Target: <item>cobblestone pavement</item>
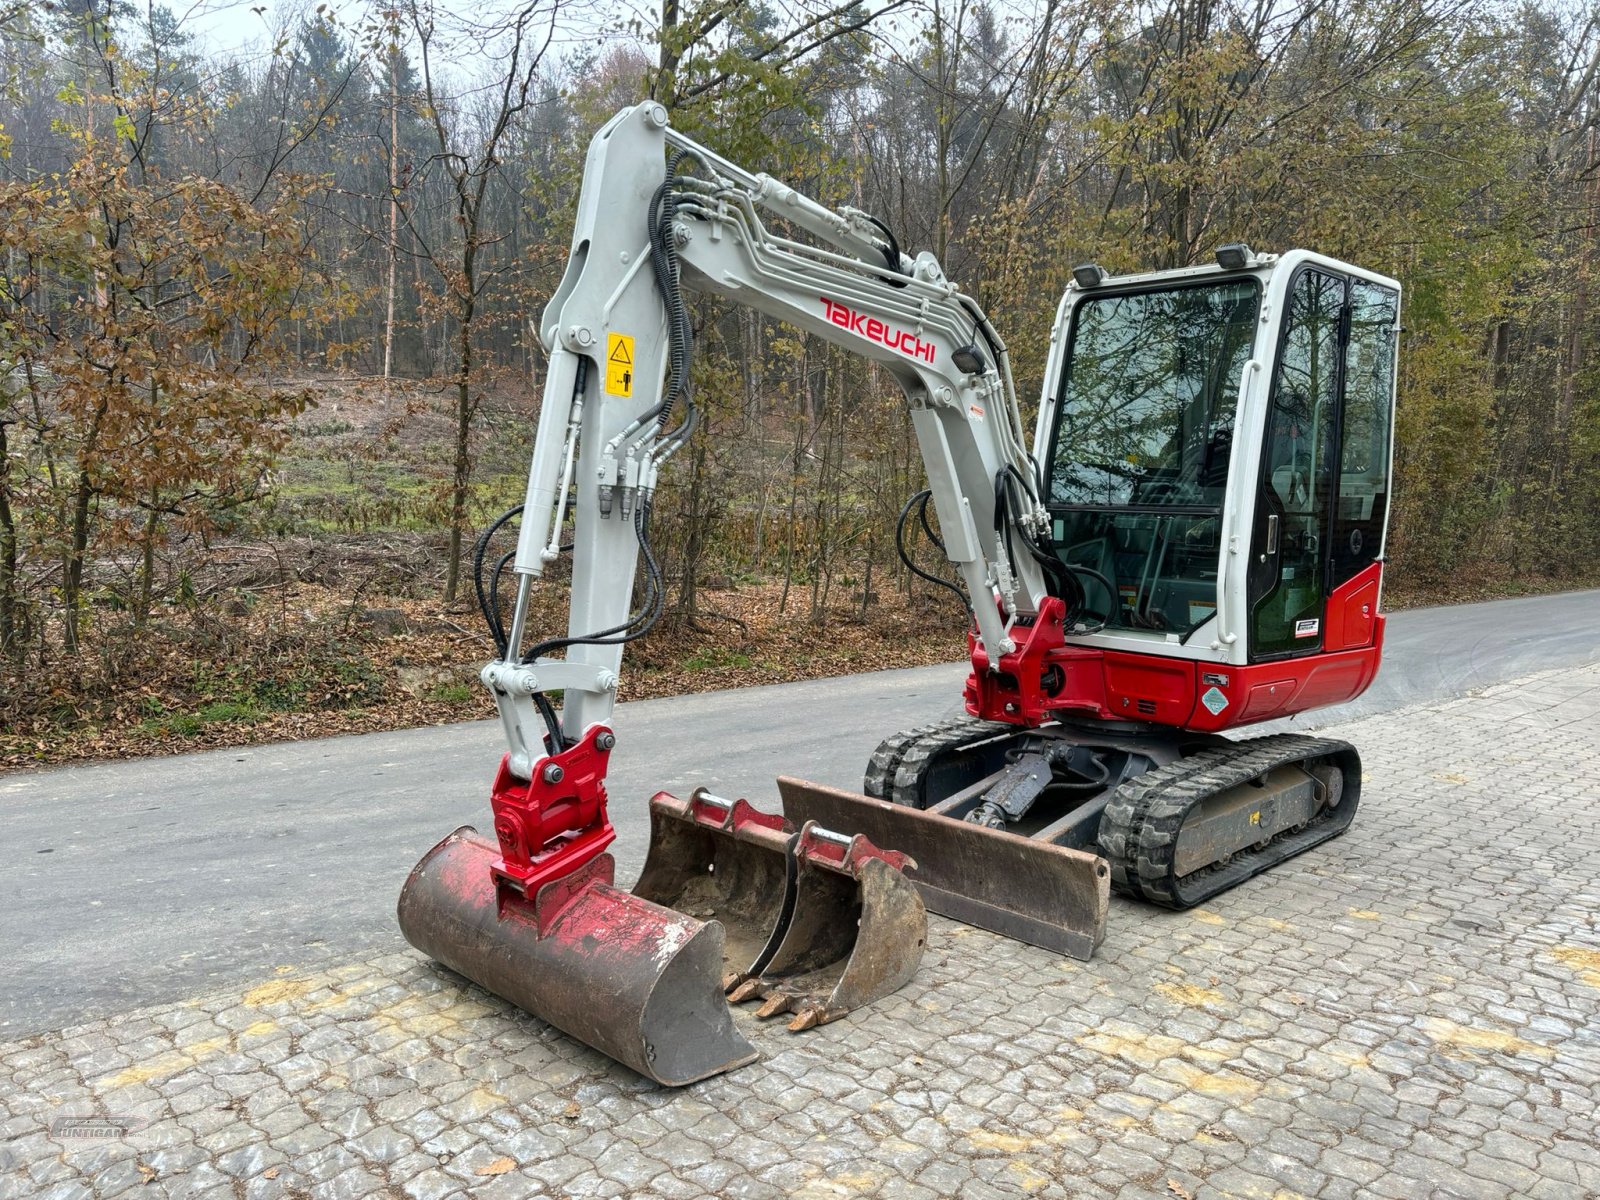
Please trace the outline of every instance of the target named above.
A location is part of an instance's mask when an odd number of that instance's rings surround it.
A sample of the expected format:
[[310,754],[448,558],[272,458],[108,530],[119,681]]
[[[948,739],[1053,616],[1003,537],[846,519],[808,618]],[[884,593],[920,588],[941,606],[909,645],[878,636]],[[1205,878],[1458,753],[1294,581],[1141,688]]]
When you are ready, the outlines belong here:
[[764,1056],[758,1064],[680,1091],[661,1090],[408,952],[303,977],[289,969],[243,993],[217,994],[0,1045],[0,1197],[253,1197],[793,1196],[1391,1197],[1600,1197],[1600,667],[1543,674],[1448,704],[1360,721],[1341,730],[1366,756],[1366,796],[1352,832],[1191,913],[1163,913],[1115,900],[1106,946],[1084,965],[935,918],[923,970],[899,995],[835,1024],[798,1035],[740,1018]]

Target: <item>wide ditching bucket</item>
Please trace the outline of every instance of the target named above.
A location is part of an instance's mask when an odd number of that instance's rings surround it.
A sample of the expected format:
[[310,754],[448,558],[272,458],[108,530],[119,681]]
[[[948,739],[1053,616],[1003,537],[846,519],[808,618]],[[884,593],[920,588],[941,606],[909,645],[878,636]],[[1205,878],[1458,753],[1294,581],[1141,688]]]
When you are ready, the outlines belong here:
[[603,853],[528,898],[497,882],[491,870],[500,848],[467,826],[446,837],[418,863],[403,888],[397,909],[401,929],[411,945],[481,986],[659,1083],[676,1087],[752,1062],[759,1054],[734,1027],[723,989],[723,928],[612,887],[615,863]]
[[915,862],[907,868],[929,911],[1085,961],[1104,939],[1109,900],[1109,868],[1096,855],[941,815],[787,777],[777,780],[785,817],[799,826],[814,821],[830,829],[861,834],[878,844],[894,846]]

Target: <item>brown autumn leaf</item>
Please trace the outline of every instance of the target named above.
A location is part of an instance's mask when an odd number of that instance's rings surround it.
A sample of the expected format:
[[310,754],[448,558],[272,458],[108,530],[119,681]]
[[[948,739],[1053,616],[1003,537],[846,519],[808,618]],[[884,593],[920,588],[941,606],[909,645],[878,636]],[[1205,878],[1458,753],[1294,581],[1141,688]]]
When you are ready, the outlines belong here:
[[475,1174],[479,1176],[499,1176],[510,1172],[516,1168],[516,1162],[511,1157],[501,1157],[483,1167],[476,1169]]
[[1193,1200],[1192,1194],[1181,1184],[1176,1180],[1169,1178],[1166,1182],[1166,1186],[1172,1194],[1180,1200]]
[[562,1115],[567,1120],[572,1121],[576,1120],[581,1113],[581,1106],[575,1101],[569,1101],[564,1107]]
[[263,1177],[269,1180],[276,1179],[280,1173],[280,1169],[275,1166],[266,1169],[263,1173]]

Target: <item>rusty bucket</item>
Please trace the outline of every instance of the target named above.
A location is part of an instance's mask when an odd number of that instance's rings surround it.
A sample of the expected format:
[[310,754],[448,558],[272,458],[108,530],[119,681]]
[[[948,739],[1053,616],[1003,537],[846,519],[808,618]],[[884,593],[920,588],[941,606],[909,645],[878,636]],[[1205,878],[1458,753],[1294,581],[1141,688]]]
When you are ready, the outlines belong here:
[[528,898],[494,880],[490,866],[499,855],[497,844],[464,826],[436,845],[414,868],[399,898],[398,916],[403,935],[416,948],[479,985],[659,1083],[678,1087],[754,1061],[759,1055],[733,1025],[723,988],[723,928],[613,887],[614,862],[604,853]]
[[795,834],[781,816],[762,813],[743,799],[726,801],[700,788],[687,801],[662,791],[650,800],[651,836],[646,863],[632,894],[699,920],[719,922],[723,926],[724,984],[730,986],[760,972],[775,951],[789,922],[795,896],[794,871],[790,850]]
[[764,966],[733,985],[729,999],[738,1002],[759,997],[764,1001],[757,1014],[762,1019],[790,1013],[789,1029],[797,1031],[823,1024],[892,993],[911,979],[920,964],[927,933],[926,913],[920,894],[902,872],[915,864],[904,854],[879,849],[863,836],[842,836],[808,821],[790,848],[794,893],[790,918]]

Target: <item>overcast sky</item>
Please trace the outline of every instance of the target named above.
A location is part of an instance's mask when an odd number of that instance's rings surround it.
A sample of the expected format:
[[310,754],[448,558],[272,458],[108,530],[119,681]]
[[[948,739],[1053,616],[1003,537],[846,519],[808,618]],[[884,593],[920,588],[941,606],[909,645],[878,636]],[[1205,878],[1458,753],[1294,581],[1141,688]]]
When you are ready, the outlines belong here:
[[[209,55],[264,53],[270,49],[274,31],[289,17],[314,15],[318,0],[165,0],[202,49]],[[565,44],[592,43],[598,38],[626,39],[625,27],[631,18],[654,24],[656,7],[633,0],[562,0],[556,42]],[[380,10],[383,4],[366,0],[333,0],[325,6],[338,25],[347,28],[359,25],[369,13]],[[437,0],[440,12],[479,16],[513,8],[513,0]]]

